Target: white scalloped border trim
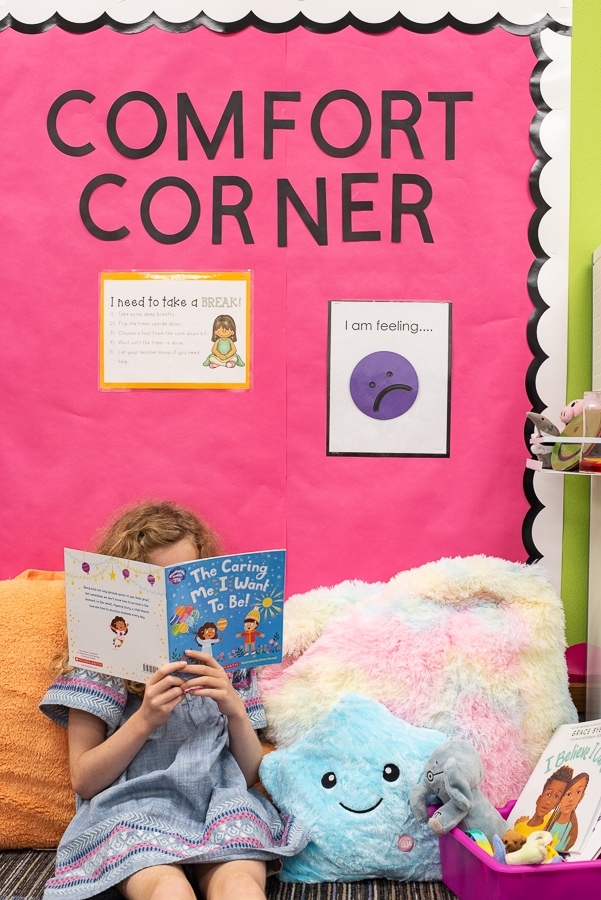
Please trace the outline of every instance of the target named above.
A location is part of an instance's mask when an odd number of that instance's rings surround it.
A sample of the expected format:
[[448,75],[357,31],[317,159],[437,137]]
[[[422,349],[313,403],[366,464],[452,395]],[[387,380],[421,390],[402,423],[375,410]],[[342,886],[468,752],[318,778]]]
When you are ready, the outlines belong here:
[[[527,26],[540,21],[547,15],[562,26],[572,26],[572,2],[523,0],[380,0],[207,0],[202,3],[196,0],[81,0],[0,0],[0,20],[10,14],[20,22],[32,26],[47,21],[56,13],[72,24],[92,22],[106,12],[116,22],[133,25],[143,21],[154,13],[167,23],[182,24],[203,13],[218,22],[235,23],[252,12],[264,22],[283,24],[300,14],[317,25],[337,22],[350,12],[358,19],[369,24],[384,23],[400,13],[410,21],[426,25],[438,21],[450,13],[460,23],[479,25],[499,15],[511,24]],[[539,224],[539,241],[548,258],[539,273],[539,292],[549,308],[540,318],[537,335],[541,348],[548,357],[538,370],[535,387],[552,420],[557,420],[559,411],[568,399],[565,395],[567,374],[567,316],[569,197],[570,75],[571,42],[569,37],[546,28],[540,35],[544,52],[552,61],[544,70],[541,81],[542,96],[552,111],[545,116],[540,129],[540,142],[551,159],[542,170],[539,185],[542,196],[550,208]],[[532,537],[556,589],[560,591],[562,558],[563,478],[534,474],[534,490],[544,506],[532,525]]]
[[[550,207],[539,224],[539,242],[549,258],[540,269],[538,281],[539,293],[549,308],[541,316],[538,324],[537,337],[541,349],[548,357],[539,368],[536,380],[537,393],[547,408],[549,419],[559,422],[559,412],[566,402],[567,356],[570,145],[570,91],[571,39],[548,29],[541,33],[542,48],[552,61],[543,71],[540,85],[543,98],[551,109],[542,122],[540,130],[540,144],[551,158],[540,173],[539,186],[542,197]],[[559,594],[561,585],[564,477],[537,473],[534,477],[534,491],[545,508],[539,512],[532,526],[532,540],[544,558],[544,564]]]
[[132,24],[142,21],[154,12],[168,23],[182,23],[191,20],[203,12],[218,22],[236,22],[251,12],[264,21],[274,23],[285,23],[301,12],[310,20],[321,24],[335,22],[350,12],[363,21],[371,23],[386,22],[399,12],[414,22],[424,24],[435,22],[449,13],[462,23],[481,24],[499,14],[512,24],[529,25],[549,15],[562,25],[571,25],[572,3],[559,0],[536,2],[531,0],[403,0],[305,0],[186,0],[79,0],[63,0],[59,3],[48,0],[6,0],[0,3],[0,19],[10,13],[21,22],[33,25],[46,21],[57,13],[70,22],[79,24],[93,21],[106,12],[117,22]]

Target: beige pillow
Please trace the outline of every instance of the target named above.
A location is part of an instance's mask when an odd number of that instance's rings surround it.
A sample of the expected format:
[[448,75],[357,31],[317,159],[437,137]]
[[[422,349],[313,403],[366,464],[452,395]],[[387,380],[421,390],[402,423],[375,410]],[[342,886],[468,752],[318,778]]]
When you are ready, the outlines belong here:
[[3,639],[0,654],[0,694],[2,706],[0,717],[0,849],[10,849],[55,847],[74,813],[74,797],[69,778],[66,731],[46,718],[37,707],[49,684],[48,663],[63,643],[65,615],[64,573],[29,570],[10,580],[0,581],[0,633]]

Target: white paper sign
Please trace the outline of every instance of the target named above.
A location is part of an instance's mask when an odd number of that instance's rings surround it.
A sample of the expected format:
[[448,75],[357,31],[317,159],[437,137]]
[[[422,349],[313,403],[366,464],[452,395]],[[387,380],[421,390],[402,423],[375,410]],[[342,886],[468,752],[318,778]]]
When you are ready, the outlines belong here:
[[100,387],[106,389],[145,388],[242,389],[250,386],[250,272],[178,273],[130,273],[102,273],[100,293]]
[[446,302],[341,300],[330,302],[327,454],[335,455],[449,456],[451,348],[451,304]]

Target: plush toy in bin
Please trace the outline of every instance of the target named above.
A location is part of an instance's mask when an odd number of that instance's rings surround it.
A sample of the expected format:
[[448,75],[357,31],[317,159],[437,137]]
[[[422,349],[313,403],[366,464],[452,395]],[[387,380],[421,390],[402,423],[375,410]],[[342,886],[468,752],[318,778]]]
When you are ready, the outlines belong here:
[[328,714],[290,747],[273,751],[265,756],[260,767],[260,779],[276,805],[283,813],[294,814],[311,835],[308,845],[294,857],[283,859],[282,881],[311,883],[359,880],[374,877],[408,881],[441,880],[439,841],[427,826],[416,821],[409,804],[409,792],[431,751],[447,738],[440,731],[413,726],[391,714],[383,705],[364,696],[349,693],[343,696]]
[[[410,803],[417,820],[422,823],[428,820],[428,825],[435,834],[445,834],[457,826],[466,831],[481,831],[492,844],[494,835],[503,836],[507,830],[507,824],[505,820],[480,790],[479,785],[483,778],[483,768],[478,752],[469,742],[459,739],[450,739],[435,749],[425,764],[423,777],[410,791]],[[428,806],[438,799],[443,804],[429,817]]]
[[[561,857],[552,848],[553,837],[551,833],[540,830],[531,833],[525,838],[513,831],[506,832],[502,840],[497,834],[493,839],[493,854],[495,859],[502,864],[513,865],[524,865],[537,864],[547,861],[562,861]],[[512,839],[507,839],[510,834]],[[516,837],[522,839],[516,841]]]

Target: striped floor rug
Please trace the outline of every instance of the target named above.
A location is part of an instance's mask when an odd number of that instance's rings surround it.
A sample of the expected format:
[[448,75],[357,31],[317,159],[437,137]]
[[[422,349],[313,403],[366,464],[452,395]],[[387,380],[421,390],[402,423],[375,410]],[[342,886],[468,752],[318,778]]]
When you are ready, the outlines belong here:
[[[378,879],[347,883],[330,883],[311,885],[281,883],[275,878],[270,878],[267,887],[267,900],[456,900],[456,896],[440,883],[404,883]],[[41,900],[45,881],[52,875],[54,868],[54,850],[0,851],[0,900]],[[108,891],[98,896],[98,900],[120,900],[120,895],[114,891]]]

